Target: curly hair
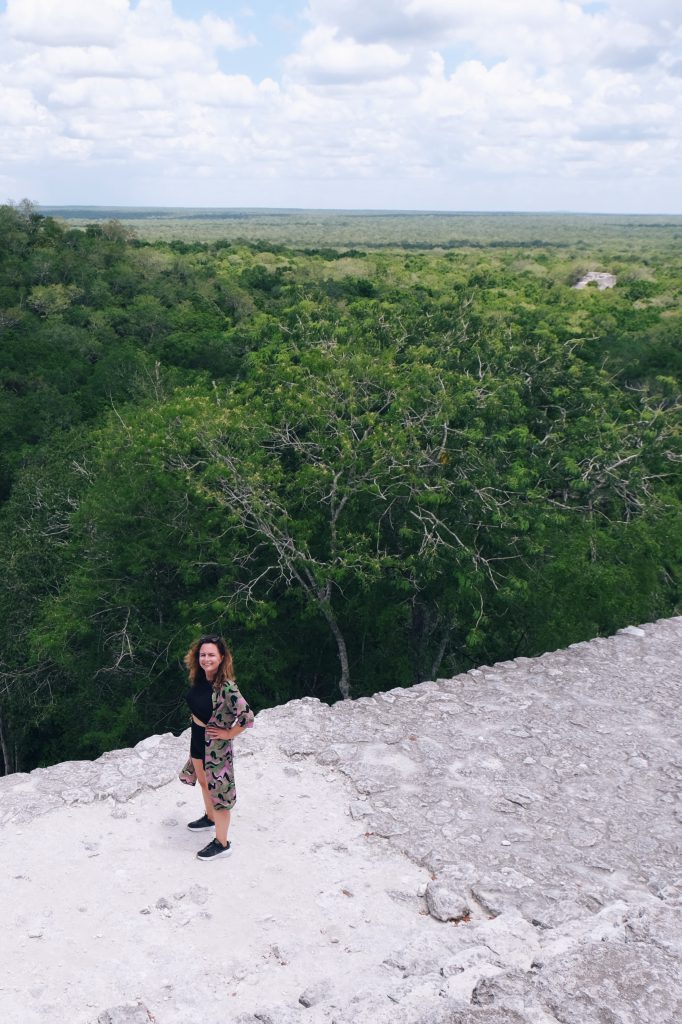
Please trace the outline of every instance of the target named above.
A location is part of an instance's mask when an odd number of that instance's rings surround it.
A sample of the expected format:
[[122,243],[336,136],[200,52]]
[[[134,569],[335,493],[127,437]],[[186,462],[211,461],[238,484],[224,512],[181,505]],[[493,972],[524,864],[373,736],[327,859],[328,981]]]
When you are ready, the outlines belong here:
[[218,690],[227,681],[235,681],[233,661],[232,655],[224,638],[215,634],[201,636],[189,649],[183,660],[188,670],[190,685],[195,685],[199,681],[206,678],[204,671],[199,662],[200,650],[203,644],[210,643],[216,645],[223,658],[212,682],[213,689]]

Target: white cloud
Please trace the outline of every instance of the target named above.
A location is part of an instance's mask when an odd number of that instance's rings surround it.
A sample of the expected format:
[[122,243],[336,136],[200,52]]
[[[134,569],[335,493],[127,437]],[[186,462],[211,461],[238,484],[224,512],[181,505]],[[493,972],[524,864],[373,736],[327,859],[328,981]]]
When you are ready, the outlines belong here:
[[76,108],[80,110],[88,108],[101,111],[157,110],[163,106],[164,96],[161,86],[155,82],[142,79],[132,79],[80,78],[75,81],[57,85],[48,96],[49,106]]
[[202,17],[199,23],[202,32],[206,40],[215,47],[230,50],[238,49],[255,44],[257,38],[251,33],[246,36],[240,35],[233,22],[209,14]]
[[279,86],[272,79],[265,79],[256,85],[247,75],[229,75],[222,72],[216,72],[206,75],[195,72],[191,72],[178,76],[175,85],[178,102],[190,102],[212,108],[226,108],[233,107],[256,108],[276,99],[279,93]]
[[[361,0],[309,0],[308,16],[316,24],[334,28],[345,35],[364,43],[396,43],[415,51],[425,48],[436,49],[464,43],[472,45],[479,54],[501,60],[512,58],[534,64],[575,62],[582,64],[589,62],[596,51],[611,47],[624,54],[634,51],[661,49],[670,42],[669,33],[648,6],[622,1],[596,13],[573,0],[388,0],[371,4]],[[660,0],[657,6],[672,11],[675,4]]]
[[[262,50],[254,17],[246,34],[235,21],[210,13],[194,19],[177,17],[169,0],[31,0],[10,0],[0,21],[0,159],[22,167],[38,201],[259,205],[349,205],[458,206],[466,195],[473,206],[518,204],[525,187],[528,208],[555,194],[554,207],[565,206],[577,180],[620,184],[602,188],[603,206],[638,178],[666,180],[666,206],[680,208],[671,186],[682,158],[682,35],[677,1],[653,0],[645,6],[626,0],[601,5],[565,0],[309,0],[294,48],[267,77],[228,72],[235,51]],[[651,203],[664,202],[652,183]],[[201,200],[192,193],[197,179],[201,180]]]
[[0,125],[24,126],[30,129],[53,120],[46,109],[36,102],[30,90],[8,86],[0,86]]
[[387,0],[377,3],[367,3],[362,0],[311,0],[308,10],[310,19],[316,23],[336,26],[344,33],[364,42],[399,40],[412,46],[441,46],[460,39],[474,39],[480,45],[497,47],[503,39],[510,45],[516,40],[548,29],[555,31],[559,24],[571,24],[585,17],[576,4],[558,0]]
[[348,37],[339,37],[335,29],[325,26],[319,26],[305,35],[302,40],[298,52],[290,57],[286,64],[288,73],[293,77],[320,84],[331,83],[368,82],[393,76],[411,63],[409,56],[384,43],[361,44]]
[[128,0],[61,0],[57,3],[52,0],[7,0],[7,8],[5,16],[5,30],[16,40],[36,45],[55,46],[86,46],[114,43],[125,23],[129,7]]
[[667,29],[670,25],[679,27],[682,23],[682,8],[677,0],[646,0],[646,4],[640,0],[610,0],[609,7],[614,16],[620,16],[624,14],[634,19],[660,25]]

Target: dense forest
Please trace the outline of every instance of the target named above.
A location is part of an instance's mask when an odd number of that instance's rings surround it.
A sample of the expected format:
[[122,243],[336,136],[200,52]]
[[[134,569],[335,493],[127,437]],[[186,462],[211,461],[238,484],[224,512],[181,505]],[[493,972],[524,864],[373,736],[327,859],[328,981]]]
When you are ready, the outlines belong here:
[[617,215],[534,213],[414,211],[296,210],[213,209],[134,207],[43,207],[40,212],[52,215],[72,226],[82,227],[114,220],[147,241],[237,241],[312,248],[321,247],[376,249],[390,246],[424,250],[436,248],[568,248],[593,254],[605,246],[622,253],[641,252],[649,246],[659,252],[677,247],[682,236],[682,215]]
[[[682,310],[682,250],[670,240],[594,234],[588,245],[528,243],[346,248],[239,239],[144,241],[116,220],[76,228],[23,204],[0,208],[1,453],[0,458],[0,771],[13,772],[132,744],[149,733],[185,727],[181,656],[199,632],[221,631],[233,645],[239,684],[257,709],[309,694],[331,701],[464,671],[472,666],[537,653],[678,611],[681,542],[679,393]],[[614,289],[572,288],[586,270],[609,271],[618,279]]]

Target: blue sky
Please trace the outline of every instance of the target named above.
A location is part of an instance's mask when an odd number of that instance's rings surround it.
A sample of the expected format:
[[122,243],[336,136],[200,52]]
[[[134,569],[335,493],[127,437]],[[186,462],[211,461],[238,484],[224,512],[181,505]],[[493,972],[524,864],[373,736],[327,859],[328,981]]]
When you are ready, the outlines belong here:
[[221,70],[228,74],[242,73],[256,79],[282,75],[284,57],[296,46],[297,39],[305,27],[304,5],[281,0],[256,0],[250,3],[212,2],[208,0],[173,0],[173,9],[181,17],[195,21],[204,14],[213,13],[223,17],[232,18],[243,35],[255,34],[256,42],[247,48],[221,53],[219,59]]
[[83,0],[0,0],[0,193],[11,200],[26,197],[44,204],[333,207],[338,208],[575,210],[682,213],[682,4],[673,0],[389,0]]

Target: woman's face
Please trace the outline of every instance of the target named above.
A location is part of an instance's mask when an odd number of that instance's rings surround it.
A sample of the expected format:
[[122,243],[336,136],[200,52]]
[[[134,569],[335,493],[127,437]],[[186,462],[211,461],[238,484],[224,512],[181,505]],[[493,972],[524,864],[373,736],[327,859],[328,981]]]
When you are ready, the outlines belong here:
[[205,674],[206,678],[210,680],[214,678],[218,670],[223,658],[217,645],[213,643],[203,643],[199,652],[199,663]]

